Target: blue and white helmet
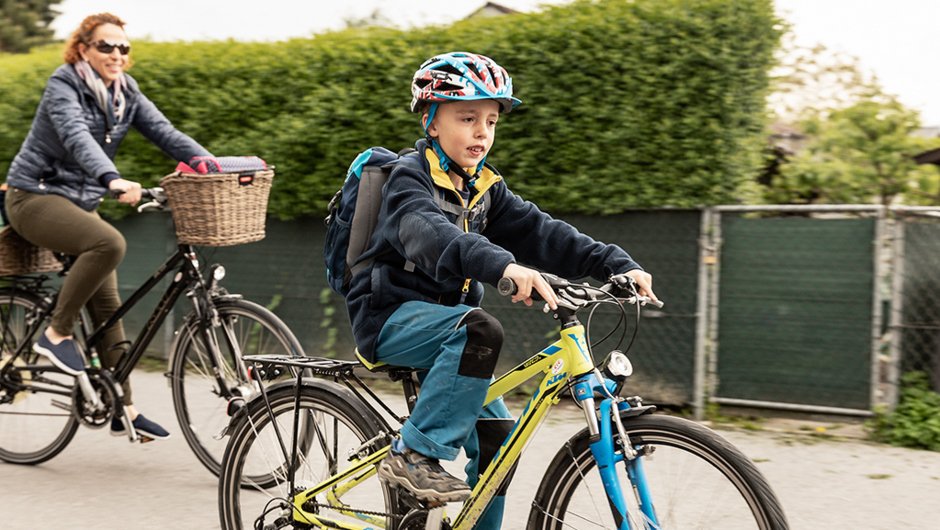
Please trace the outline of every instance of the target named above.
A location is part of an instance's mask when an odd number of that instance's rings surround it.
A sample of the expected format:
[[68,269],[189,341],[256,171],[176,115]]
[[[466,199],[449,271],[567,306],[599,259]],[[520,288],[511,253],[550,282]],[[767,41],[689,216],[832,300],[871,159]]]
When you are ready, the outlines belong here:
[[437,103],[449,101],[491,99],[499,101],[501,113],[508,113],[522,101],[513,97],[512,80],[504,69],[491,59],[482,55],[463,52],[452,52],[436,56],[424,62],[414,75],[412,85],[413,99],[411,105],[412,112],[420,112],[424,103]]

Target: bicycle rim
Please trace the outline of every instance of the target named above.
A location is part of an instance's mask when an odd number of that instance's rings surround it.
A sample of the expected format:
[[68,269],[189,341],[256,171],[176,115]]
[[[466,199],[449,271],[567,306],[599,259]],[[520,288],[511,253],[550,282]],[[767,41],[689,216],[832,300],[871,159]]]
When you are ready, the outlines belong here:
[[[37,464],[53,458],[67,446],[78,428],[78,423],[70,413],[71,397],[49,393],[17,391],[11,384],[21,383],[70,391],[74,383],[74,377],[58,372],[42,372],[12,371],[0,383],[0,459],[10,463],[25,464]],[[40,304],[39,299],[27,293],[8,293],[0,293],[0,368],[11,362],[16,367],[25,367],[31,365],[50,365],[47,360],[30,351],[13,360],[12,353],[32,341],[32,336],[26,336],[27,322],[35,317]]]
[[264,308],[248,301],[235,300],[216,303],[221,326],[209,329],[210,340],[216,345],[221,356],[219,370],[225,389],[221,388],[214,372],[209,350],[199,336],[196,320],[190,316],[180,329],[175,343],[171,371],[173,375],[171,384],[175,411],[185,439],[199,460],[214,474],[218,475],[227,439],[217,437],[229,423],[226,408],[229,396],[240,396],[248,399],[257,393],[257,383],[246,380],[243,355],[272,354],[291,356],[300,354],[301,350],[294,336],[283,322]]
[[[643,515],[623,464],[618,464],[618,472],[632,528],[648,529],[720,528],[724,530],[781,530],[788,527],[782,509],[771,489],[755,466],[742,454],[717,434],[692,422],[666,416],[646,416],[625,421],[625,431],[636,449],[654,449],[650,456],[639,456],[660,527],[652,525]],[[619,528],[611,509],[586,437],[581,434],[571,440],[557,455],[540,489],[529,518],[529,528],[546,529],[574,529]]]
[[[256,400],[252,411],[240,422],[233,433],[225,455],[220,483],[220,516],[223,530],[240,530],[254,528],[259,517],[272,528],[309,528],[303,524],[295,524],[290,506],[293,496],[289,489],[287,461],[266,408]],[[305,449],[300,450],[293,469],[296,491],[303,491],[350,467],[350,452],[378,434],[377,420],[367,418],[368,414],[350,404],[356,401],[352,394],[335,385],[317,380],[314,387],[305,386],[300,401],[300,430],[315,433]],[[321,506],[308,505],[306,510],[336,521],[367,523],[350,515],[350,511],[384,513],[387,506],[394,506],[394,493],[383,485],[373,473],[351,490],[341,494],[341,502],[350,510],[337,510],[326,506],[330,502],[323,493],[311,500]],[[291,437],[294,421],[294,394],[292,385],[288,385],[270,394],[271,406],[287,450],[291,451]],[[369,528],[386,528],[371,520]],[[255,477],[269,478],[265,484],[259,484]],[[388,442],[378,441],[374,449]]]

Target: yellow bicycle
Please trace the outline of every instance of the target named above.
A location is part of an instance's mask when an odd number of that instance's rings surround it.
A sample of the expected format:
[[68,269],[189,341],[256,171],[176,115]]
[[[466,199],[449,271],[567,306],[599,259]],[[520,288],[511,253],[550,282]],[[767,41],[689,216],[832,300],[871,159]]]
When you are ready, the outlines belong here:
[[[640,307],[651,300],[638,296],[633,285],[580,286],[545,274],[561,301],[554,315],[561,324],[559,340],[492,382],[487,398],[489,403],[541,373],[541,382],[470,496],[449,520],[443,506],[424,503],[398,487],[379,481],[375,467],[385,456],[398,427],[386,422],[386,415],[403,422],[353,371],[360,363],[318,358],[299,359],[265,355],[245,359],[254,364],[253,378],[277,378],[288,368],[323,377],[306,377],[275,384],[233,412],[219,486],[220,519],[223,530],[264,530],[321,528],[357,530],[377,529],[472,529],[493,496],[507,480],[526,445],[550,409],[568,392],[583,411],[587,427],[563,444],[546,471],[531,506],[528,529],[632,529],[703,528],[779,530],[788,528],[785,515],[769,484],[749,459],[719,435],[692,421],[658,414],[638,397],[618,396],[633,368],[625,354],[615,349],[596,367],[586,332],[576,314],[605,304],[621,310],[621,326],[628,321],[624,303],[636,304],[638,324]],[[409,407],[417,397],[412,369],[386,366],[366,366],[373,370],[386,370],[393,380],[401,380]],[[511,283],[499,285],[502,295],[514,291]]]

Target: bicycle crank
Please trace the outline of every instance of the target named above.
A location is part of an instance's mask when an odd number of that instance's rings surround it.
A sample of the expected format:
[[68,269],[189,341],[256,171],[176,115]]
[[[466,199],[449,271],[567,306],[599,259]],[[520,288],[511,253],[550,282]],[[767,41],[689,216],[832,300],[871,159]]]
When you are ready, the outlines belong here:
[[123,393],[109,371],[102,370],[88,369],[79,376],[80,382],[73,387],[71,412],[81,424],[94,429],[99,429],[109,424],[116,411],[123,409]]

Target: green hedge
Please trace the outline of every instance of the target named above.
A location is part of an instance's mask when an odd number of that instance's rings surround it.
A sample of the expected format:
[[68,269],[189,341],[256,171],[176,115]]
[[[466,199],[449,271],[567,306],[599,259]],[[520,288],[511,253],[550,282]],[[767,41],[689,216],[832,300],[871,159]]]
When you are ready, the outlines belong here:
[[[404,31],[381,28],[353,29],[278,43],[207,42],[185,43],[134,42],[136,64],[131,71],[145,92],[175,124],[219,155],[254,154],[278,166],[269,210],[283,219],[323,213],[349,162],[363,149],[376,144],[398,149],[411,145],[421,133],[416,116],[409,113],[411,75],[424,59],[441,51],[464,50],[488,55],[508,69],[523,105],[500,121],[496,145],[489,159],[507,177],[512,190],[554,212],[615,213],[631,207],[686,206],[734,202],[758,163],[769,70],[782,30],[769,0],[602,0],[577,2],[538,13],[461,21],[453,25]],[[0,170],[4,172],[26,133],[46,77],[59,63],[59,50],[45,50],[0,60],[0,157]],[[175,165],[135,133],[127,138],[118,157],[119,170],[133,178],[154,180]]]

